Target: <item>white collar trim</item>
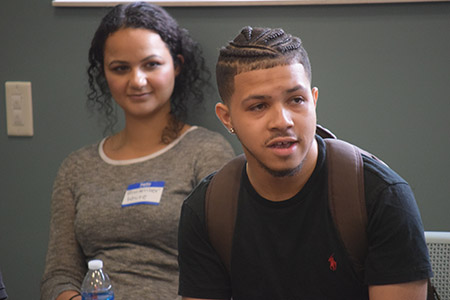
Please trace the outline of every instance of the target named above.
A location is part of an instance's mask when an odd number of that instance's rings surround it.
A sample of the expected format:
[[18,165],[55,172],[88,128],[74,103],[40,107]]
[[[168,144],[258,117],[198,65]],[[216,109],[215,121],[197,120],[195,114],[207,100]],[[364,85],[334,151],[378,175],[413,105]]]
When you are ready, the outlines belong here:
[[188,133],[198,128],[198,126],[193,126],[184,133],[161,150],[145,156],[137,158],[124,160],[115,160],[108,157],[105,153],[103,149],[104,142],[107,138],[102,139],[99,145],[98,150],[100,156],[103,161],[109,164],[114,165],[129,165],[146,161],[154,158],[159,156],[168,151],[181,141],[181,139]]

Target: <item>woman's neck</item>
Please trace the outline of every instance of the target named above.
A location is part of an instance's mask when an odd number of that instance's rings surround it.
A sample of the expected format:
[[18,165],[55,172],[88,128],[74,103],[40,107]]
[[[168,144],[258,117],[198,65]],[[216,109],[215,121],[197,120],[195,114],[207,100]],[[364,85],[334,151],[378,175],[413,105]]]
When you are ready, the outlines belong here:
[[[162,142],[163,131],[170,125],[170,115],[163,120],[147,119],[126,119],[126,123],[125,128],[116,134],[108,138],[105,142],[103,148],[105,154],[111,159],[120,160],[132,159],[142,157],[156,152],[166,147],[169,144]],[[190,126],[182,123],[181,129],[176,136],[178,137],[187,130]]]

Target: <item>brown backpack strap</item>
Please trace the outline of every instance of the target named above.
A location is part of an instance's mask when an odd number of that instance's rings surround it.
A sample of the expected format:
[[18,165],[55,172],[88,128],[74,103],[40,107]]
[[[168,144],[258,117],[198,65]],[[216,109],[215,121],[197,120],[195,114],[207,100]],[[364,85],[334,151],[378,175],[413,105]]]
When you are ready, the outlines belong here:
[[316,126],[316,134],[317,134],[324,139],[327,138],[335,139],[337,138],[335,134],[333,133],[328,129],[318,124]]
[[361,280],[363,279],[364,261],[367,254],[368,246],[366,230],[367,224],[367,216],[364,189],[364,173],[363,162],[360,149],[344,141],[335,139],[325,139],[326,145],[328,176],[328,189],[330,210],[339,234],[353,264],[355,271]]
[[206,192],[205,203],[205,211],[206,225],[210,241],[212,245],[217,252],[228,271],[231,275],[231,255],[232,241],[237,210],[242,170],[246,162],[245,156],[241,154],[229,162],[217,172],[211,180]]

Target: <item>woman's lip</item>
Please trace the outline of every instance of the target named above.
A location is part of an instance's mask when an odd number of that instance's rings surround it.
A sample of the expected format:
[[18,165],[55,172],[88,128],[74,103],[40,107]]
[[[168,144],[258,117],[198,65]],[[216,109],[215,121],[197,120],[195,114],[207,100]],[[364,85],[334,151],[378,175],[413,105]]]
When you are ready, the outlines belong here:
[[148,95],[151,93],[149,92],[145,93],[135,94],[130,94],[127,96],[132,97],[141,97],[147,95]]
[[150,96],[151,93],[149,91],[148,93],[134,94],[130,94],[127,96],[131,99],[137,100],[141,100],[145,99],[149,96]]

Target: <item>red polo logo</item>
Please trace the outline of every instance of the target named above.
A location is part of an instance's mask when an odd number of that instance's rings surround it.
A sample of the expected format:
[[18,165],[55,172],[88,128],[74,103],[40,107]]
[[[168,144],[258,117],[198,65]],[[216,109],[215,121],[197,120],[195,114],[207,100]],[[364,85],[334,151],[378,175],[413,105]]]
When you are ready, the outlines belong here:
[[335,271],[336,271],[337,267],[337,263],[334,258],[334,254],[332,254],[328,259],[328,261],[330,265],[330,270]]

